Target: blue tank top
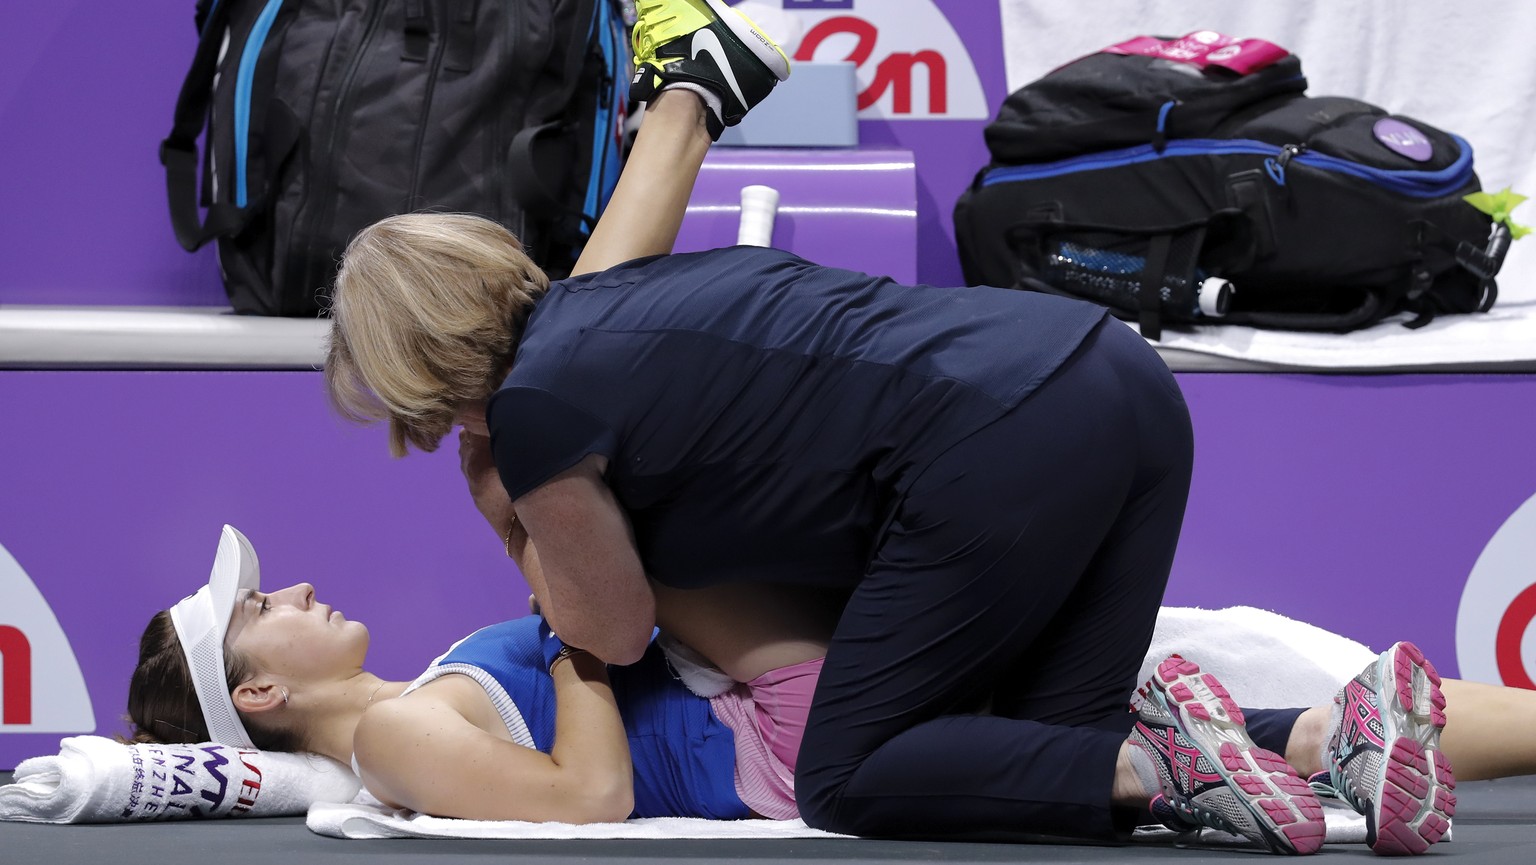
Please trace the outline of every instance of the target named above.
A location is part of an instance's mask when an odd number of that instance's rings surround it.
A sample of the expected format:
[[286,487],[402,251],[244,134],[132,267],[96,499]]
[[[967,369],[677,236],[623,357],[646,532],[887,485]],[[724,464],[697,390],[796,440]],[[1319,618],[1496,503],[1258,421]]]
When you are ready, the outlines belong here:
[[1106,316],[1103,307],[1038,293],[986,288],[940,289],[814,265],[778,249],[736,248],[643,259],[553,284],[530,317],[508,378],[487,406],[494,456],[502,481],[514,500],[592,453],[609,458],[607,481],[630,518],[639,551],[650,577],[684,588],[730,581],[772,581],[848,587],[862,576],[881,530],[908,485],[938,454],[1018,404],[1056,370]]
[[[610,680],[625,728],[634,768],[635,817],[702,817],[714,819],[744,819],[752,814],[735,791],[735,744],[733,732],[712,713],[708,701],[690,692],[672,674],[660,649],[653,642],[640,661],[627,667],[609,667]],[[409,687],[411,691],[436,678],[455,673],[469,676],[485,688],[515,743],[547,753],[554,743],[556,703],[552,678],[544,667],[538,617],[526,617],[481,629],[455,644]]]

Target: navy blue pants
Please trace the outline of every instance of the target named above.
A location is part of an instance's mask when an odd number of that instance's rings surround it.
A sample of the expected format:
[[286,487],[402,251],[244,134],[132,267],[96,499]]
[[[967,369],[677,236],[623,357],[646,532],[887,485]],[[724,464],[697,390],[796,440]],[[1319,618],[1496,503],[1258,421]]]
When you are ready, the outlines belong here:
[[[1153,631],[1181,527],[1192,467],[1192,435],[1187,409],[1172,374],[1140,337],[1119,322],[1105,321],[1049,381],[1008,414],[939,455],[918,475],[878,542],[869,570],[853,592],[827,654],[799,756],[796,785],[799,808],[810,825],[840,832],[891,837],[1035,833],[1079,837],[1115,837],[1117,826],[1110,799],[1118,752],[1135,719],[1126,708]],[[1251,716],[1263,747],[1282,752],[1295,712]],[[972,708],[989,702],[987,715]]]

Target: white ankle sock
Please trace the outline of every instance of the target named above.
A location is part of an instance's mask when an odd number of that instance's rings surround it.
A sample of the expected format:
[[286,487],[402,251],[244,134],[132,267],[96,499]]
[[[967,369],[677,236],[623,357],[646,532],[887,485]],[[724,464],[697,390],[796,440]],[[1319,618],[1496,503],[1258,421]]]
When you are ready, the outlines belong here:
[[1329,723],[1322,738],[1319,757],[1322,771],[1331,773],[1333,747],[1342,723],[1343,705],[1346,700],[1342,691],[1334,698],[1330,711],[1330,718]]
[[1156,760],[1144,747],[1133,740],[1128,751],[1128,758],[1148,801],[1150,801],[1162,792],[1161,779]]
[[717,120],[723,119],[723,107],[720,98],[714,93],[704,86],[689,82],[675,82],[664,87],[663,91],[674,89],[682,89],[697,93]]

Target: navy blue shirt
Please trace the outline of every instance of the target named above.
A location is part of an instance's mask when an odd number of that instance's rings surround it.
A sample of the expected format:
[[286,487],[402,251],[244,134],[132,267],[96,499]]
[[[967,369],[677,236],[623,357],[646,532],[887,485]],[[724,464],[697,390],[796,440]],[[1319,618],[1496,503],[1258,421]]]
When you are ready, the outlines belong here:
[[730,581],[764,581],[849,586],[862,576],[879,532],[908,483],[938,454],[1019,403],[1059,367],[1106,314],[1100,306],[1036,293],[990,288],[940,289],[814,265],[782,250],[738,247],[642,259],[553,284],[531,315],[508,378],[487,407],[494,459],[513,500],[594,453],[609,458],[607,481],[631,519],[642,561],[652,579],[685,588]]

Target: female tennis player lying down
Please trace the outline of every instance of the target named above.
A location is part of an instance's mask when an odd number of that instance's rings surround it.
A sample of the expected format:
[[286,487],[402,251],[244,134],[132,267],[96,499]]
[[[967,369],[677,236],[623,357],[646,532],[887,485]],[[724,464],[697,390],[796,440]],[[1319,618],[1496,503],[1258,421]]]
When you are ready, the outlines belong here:
[[[740,684],[708,699],[686,688],[655,640],[637,665],[612,668],[561,644],[537,615],[492,625],[463,638],[412,682],[386,681],[365,670],[369,629],[322,602],[309,582],[263,593],[255,552],[243,534],[225,526],[209,583],[150,621],[130,687],[129,710],[137,741],[200,742],[322,754],[353,766],[370,792],[389,805],[446,817],[584,823],[648,816],[794,818],[793,769],[831,620],[806,621],[802,599],[787,601],[758,586],[752,598],[666,591],[659,599],[663,628],[669,616],[699,621],[700,604],[752,610],[751,623],[702,635],[700,652],[718,659]],[[1233,711],[1234,734],[1278,753],[1303,776],[1319,775],[1357,808],[1381,795],[1382,779],[1359,781],[1364,763],[1379,767],[1390,761],[1359,759],[1423,734],[1413,699],[1399,699],[1398,668],[1424,669],[1449,699],[1443,735],[1420,746],[1439,750],[1465,780],[1536,772],[1536,731],[1505,721],[1536,712],[1536,692],[1439,679],[1412,644],[1398,643],[1343,687],[1333,704],[1302,709]],[[1169,732],[1144,710],[1132,740],[1153,741]],[[1193,665],[1172,658],[1159,669]]]

